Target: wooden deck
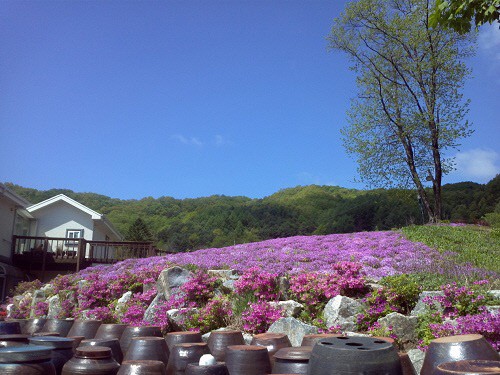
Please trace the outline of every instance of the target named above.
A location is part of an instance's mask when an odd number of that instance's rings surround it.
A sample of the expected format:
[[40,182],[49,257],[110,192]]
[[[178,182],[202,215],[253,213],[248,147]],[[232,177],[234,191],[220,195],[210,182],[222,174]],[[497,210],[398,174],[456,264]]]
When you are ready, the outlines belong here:
[[165,253],[155,248],[151,242],[121,242],[99,241],[88,241],[84,239],[25,236],[13,236],[12,255],[13,265],[29,273],[36,271],[42,273],[42,279],[45,272],[76,272],[92,265],[101,264],[112,264],[130,258],[144,258]]

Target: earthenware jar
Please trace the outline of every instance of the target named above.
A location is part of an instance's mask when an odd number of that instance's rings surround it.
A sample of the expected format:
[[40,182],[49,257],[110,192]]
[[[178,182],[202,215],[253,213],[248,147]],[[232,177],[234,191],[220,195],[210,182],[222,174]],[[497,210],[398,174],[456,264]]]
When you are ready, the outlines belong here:
[[32,335],[32,337],[39,337],[52,336],[59,337],[61,336],[59,332],[41,331],[42,332],[37,332]]
[[171,350],[167,367],[167,375],[184,375],[186,368],[189,363],[197,363],[200,359],[202,355],[210,353],[209,349],[206,343],[181,343],[173,346]]
[[148,360],[134,360],[132,361],[123,361],[117,374],[118,375],[166,375],[166,369],[164,363],[160,361]]
[[42,329],[42,331],[47,332],[59,332],[60,337],[66,337],[74,323],[74,319],[47,319]]
[[62,370],[62,375],[115,375],[118,371],[120,365],[112,357],[111,349],[106,347],[92,346],[86,347],[78,347],[75,351],[74,355],[64,366]]
[[47,319],[43,318],[35,318],[31,319],[27,319],[26,323],[21,327],[21,333],[32,335],[37,332],[43,331],[42,330],[42,329]]
[[438,365],[436,369],[433,373],[433,375],[500,375],[500,361],[480,360],[462,360],[464,361],[449,362]]
[[399,356],[402,368],[402,371],[403,375],[417,375],[416,371],[407,353],[403,352],[398,352],[398,356]]
[[3,375],[56,375],[54,364],[51,361],[51,349],[45,346],[23,345],[24,346],[16,347],[2,348],[0,351],[0,372]]
[[31,336],[27,334],[12,334],[10,335],[0,335],[0,342],[14,342],[22,344],[29,344],[29,339]]
[[110,339],[115,338],[119,340],[120,340],[121,337],[126,327],[128,327],[128,324],[101,324],[98,329],[96,333],[94,338],[99,339]]
[[131,341],[129,348],[126,353],[124,359],[128,361],[133,360],[157,360],[163,362],[167,366],[169,358],[169,350],[166,343],[165,339],[162,337],[134,337]]
[[481,334],[470,334],[463,335],[444,337],[433,340],[428,347],[424,359],[420,375],[432,375],[437,366],[443,363],[465,360],[500,360],[499,354],[494,349],[484,338]]
[[271,373],[271,365],[268,352],[265,347],[254,345],[237,345],[235,346],[228,346],[226,353],[226,365],[230,375],[259,375]]
[[21,323],[18,321],[9,320],[11,321],[0,321],[0,335],[2,335],[21,334]]
[[309,359],[311,354],[312,348],[311,346],[302,346],[300,347],[291,347],[283,348],[277,351],[274,355],[274,363],[272,369],[272,374],[307,374]]
[[68,336],[84,336],[86,340],[94,338],[97,331],[102,322],[101,320],[82,320],[76,319],[68,333]]
[[192,331],[178,331],[172,332],[167,333],[165,339],[167,343],[168,348],[171,350],[174,345],[182,343],[192,343],[203,342],[202,337],[200,332]]
[[143,326],[135,327],[129,326],[125,328],[119,341],[122,349],[122,351],[125,355],[128,349],[130,344],[133,337],[146,337],[150,336],[157,337],[163,337],[161,330],[159,326],[154,326],[148,325],[150,326]]
[[119,363],[121,363],[123,359],[123,353],[120,345],[118,339],[114,338],[110,339],[97,339],[93,338],[95,339],[82,340],[79,346],[83,347],[88,346],[98,346],[107,347],[111,349],[113,358]]
[[229,375],[227,367],[224,363],[219,363],[208,365],[201,365],[194,363],[188,364],[185,371],[185,375]]
[[85,338],[84,336],[68,336],[68,338],[70,338],[74,340],[73,348],[73,352],[75,352],[76,349]]
[[49,347],[52,351],[52,362],[56,370],[56,374],[60,375],[63,367],[66,362],[70,360],[73,356],[73,340],[68,338],[63,337],[49,336],[44,336],[40,337],[33,337],[29,339],[30,344]]
[[402,375],[402,370],[400,360],[395,347],[390,343],[386,341],[371,337],[333,337],[320,340],[313,348],[309,362],[309,373],[316,375],[358,374],[369,375]]
[[211,332],[207,342],[210,352],[215,358],[218,362],[224,362],[225,358],[226,348],[231,345],[244,345],[245,343],[242,332],[238,330],[220,330],[218,331],[213,331]]
[[305,335],[302,340],[301,346],[313,346],[319,341],[326,338],[335,337],[341,337],[345,335],[339,334],[330,334],[326,333],[324,334],[313,334]]
[[258,334],[254,336],[251,342],[251,345],[255,345],[260,346],[267,348],[271,364],[273,364],[274,360],[274,354],[279,350],[287,347],[291,347],[291,344],[287,335],[282,333],[261,333],[263,334]]

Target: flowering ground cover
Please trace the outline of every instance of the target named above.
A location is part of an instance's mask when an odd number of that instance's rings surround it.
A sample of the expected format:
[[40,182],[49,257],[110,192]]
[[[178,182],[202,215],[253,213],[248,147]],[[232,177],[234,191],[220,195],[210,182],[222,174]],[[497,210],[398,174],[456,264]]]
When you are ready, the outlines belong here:
[[[288,279],[292,296],[306,307],[299,318],[326,331],[336,331],[338,327],[325,327],[321,314],[328,300],[336,295],[363,297],[369,306],[358,315],[358,328],[368,331],[378,330],[377,319],[391,312],[408,313],[421,290],[417,275],[441,275],[447,282],[459,280],[471,282],[484,279],[498,280],[498,273],[493,270],[485,270],[460,261],[459,254],[437,250],[418,242],[409,241],[400,232],[388,231],[318,236],[301,236],[270,240],[255,243],[141,259],[130,259],[113,265],[90,267],[78,273],[56,277],[45,290],[46,296],[58,296],[62,307],[57,318],[79,317],[96,318],[108,322],[121,322],[136,325],[144,324],[144,313],[156,295],[156,281],[161,271],[176,264],[194,270],[192,279],[182,287],[182,294],[158,304],[149,323],[161,325],[165,330],[169,329],[166,311],[173,308],[188,309],[197,308],[194,312],[187,314],[183,323],[186,328],[207,331],[238,321],[239,326],[249,332],[258,333],[266,330],[271,323],[282,316],[282,311],[268,303],[281,298],[277,282],[281,275]],[[480,308],[482,300],[478,293],[460,289],[455,283],[444,291],[449,291],[447,304],[456,310],[454,317],[460,317],[458,328],[444,325],[443,314],[431,312],[426,319],[434,326],[421,334],[425,338],[436,337],[447,332],[460,332],[461,327],[477,327],[476,331],[481,332],[494,321],[497,326],[499,318]],[[31,294],[25,293],[23,298],[15,301],[11,316],[19,318],[27,317],[33,310],[35,316],[46,316],[49,306],[46,300],[33,303]],[[235,269],[242,275],[235,283],[233,292],[215,293],[221,282],[205,274],[206,269]],[[366,295],[368,281],[378,281],[385,287]],[[133,292],[131,298],[119,307],[118,300],[127,291]],[[461,311],[458,306],[464,306],[463,298],[471,302],[466,306],[474,306]],[[493,334],[492,341],[498,342],[498,334]],[[33,283],[32,289],[39,289],[39,283]],[[19,289],[29,289],[26,284]]]

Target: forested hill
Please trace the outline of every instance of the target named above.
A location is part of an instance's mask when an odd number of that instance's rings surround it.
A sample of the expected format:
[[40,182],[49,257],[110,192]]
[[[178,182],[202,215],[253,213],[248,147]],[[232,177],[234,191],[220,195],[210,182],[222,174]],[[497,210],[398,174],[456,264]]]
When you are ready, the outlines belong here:
[[[182,251],[212,247],[218,247],[267,239],[297,235],[340,233],[389,229],[423,222],[415,191],[405,190],[355,190],[338,187],[313,185],[284,189],[262,199],[252,199],[245,197],[231,197],[218,195],[193,199],[177,199],[170,197],[153,198],[149,197],[138,200],[121,200],[93,193],[76,193],[70,190],[54,189],[43,191],[6,183],[7,186],[31,202],[36,203],[62,193],[105,215],[126,236],[132,224],[141,218],[151,234],[151,238],[162,248],[175,251]],[[487,213],[500,209],[500,174],[485,185],[469,182],[443,185],[444,219],[459,222],[473,223],[478,221]]]

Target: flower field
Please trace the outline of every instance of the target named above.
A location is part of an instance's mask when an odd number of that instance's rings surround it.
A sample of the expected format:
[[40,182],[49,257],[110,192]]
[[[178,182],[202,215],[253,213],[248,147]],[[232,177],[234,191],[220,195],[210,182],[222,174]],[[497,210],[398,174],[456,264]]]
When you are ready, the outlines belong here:
[[[398,231],[385,231],[282,238],[254,243],[141,259],[130,259],[113,265],[90,267],[78,273],[56,277],[50,284],[44,287],[45,300],[33,298],[33,291],[42,287],[41,283],[26,283],[19,287],[10,309],[10,317],[46,316],[49,312],[49,298],[57,297],[60,308],[50,317],[61,318],[94,318],[109,322],[121,322],[135,325],[158,324],[168,331],[171,327],[166,312],[171,309],[191,309],[181,322],[184,329],[197,329],[205,332],[228,325],[236,325],[247,332],[256,333],[265,331],[271,323],[283,316],[283,311],[268,302],[275,302],[283,298],[278,281],[281,276],[288,280],[290,298],[304,305],[300,319],[319,328],[323,332],[339,331],[339,327],[326,326],[322,316],[324,307],[331,298],[340,295],[357,298],[366,306],[357,315],[358,329],[382,335],[392,334],[381,330],[378,319],[392,312],[408,314],[415,304],[422,289],[422,280],[434,277],[449,283],[439,288],[447,293],[441,302],[446,311],[431,311],[423,320],[421,338],[428,341],[447,332],[465,332],[472,327],[478,332],[490,333],[490,340],[498,346],[499,316],[487,312],[483,305],[492,299],[483,295],[490,281],[498,279],[498,274],[493,270],[484,270],[460,261],[459,254],[430,248],[422,243],[409,241]],[[183,266],[193,272],[190,280],[181,287],[182,293],[155,305],[153,312],[145,322],[145,312],[157,294],[156,281],[162,270],[176,265]],[[222,281],[207,274],[207,269],[235,269],[241,275],[231,291],[221,289]],[[443,325],[446,318],[459,318],[458,326]],[[369,281],[382,284],[380,289],[370,291]],[[122,304],[117,301],[128,291],[132,296]],[[460,286],[466,279],[468,286]]]

